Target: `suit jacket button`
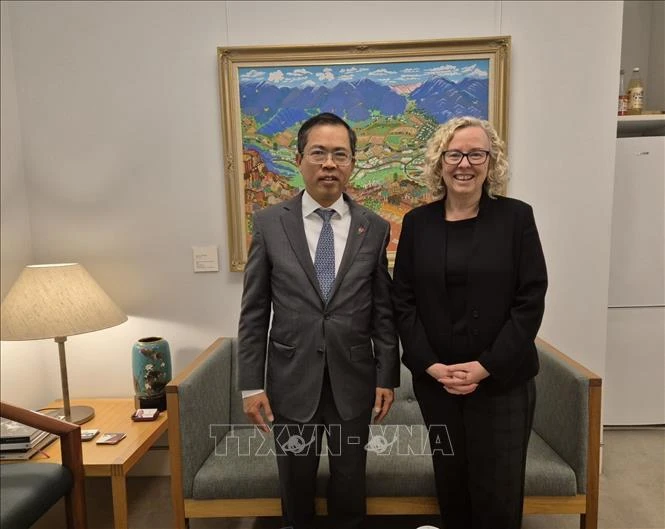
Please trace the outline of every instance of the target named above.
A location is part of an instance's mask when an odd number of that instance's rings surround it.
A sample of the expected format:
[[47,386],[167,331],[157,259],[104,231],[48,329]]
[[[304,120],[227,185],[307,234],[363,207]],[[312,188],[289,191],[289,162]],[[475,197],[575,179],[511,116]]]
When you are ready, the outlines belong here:
[[479,316],[479,311],[475,309],[473,309],[471,314],[473,318],[477,319]]
[[322,349],[318,349],[317,352],[317,353],[321,354],[324,354],[324,350]]
[[330,315],[328,314],[324,314],[324,320],[328,320],[330,319]]

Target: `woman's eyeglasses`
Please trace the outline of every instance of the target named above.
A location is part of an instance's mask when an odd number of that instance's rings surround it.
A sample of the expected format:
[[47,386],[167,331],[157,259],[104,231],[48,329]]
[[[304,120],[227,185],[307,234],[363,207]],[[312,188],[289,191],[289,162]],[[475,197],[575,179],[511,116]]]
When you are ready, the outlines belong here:
[[471,165],[482,165],[487,159],[490,153],[489,151],[483,150],[474,150],[466,153],[456,150],[451,150],[442,152],[444,163],[451,165],[456,165],[460,164],[465,156]]

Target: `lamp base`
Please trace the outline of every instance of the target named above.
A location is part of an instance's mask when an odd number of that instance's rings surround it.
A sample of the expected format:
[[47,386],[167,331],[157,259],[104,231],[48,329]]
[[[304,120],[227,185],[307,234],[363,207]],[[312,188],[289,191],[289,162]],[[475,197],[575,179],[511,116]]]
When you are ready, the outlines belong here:
[[[95,416],[95,412],[93,407],[87,406],[71,406],[71,418],[67,421],[76,424],[83,424],[91,420]],[[65,412],[64,408],[60,408],[55,410],[50,411],[49,414],[58,417],[64,416]]]

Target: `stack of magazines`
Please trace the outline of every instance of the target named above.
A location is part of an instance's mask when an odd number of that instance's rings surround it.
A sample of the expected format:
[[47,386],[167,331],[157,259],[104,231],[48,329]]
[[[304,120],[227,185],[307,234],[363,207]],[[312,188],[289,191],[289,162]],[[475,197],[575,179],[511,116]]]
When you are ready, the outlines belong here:
[[0,421],[0,460],[25,460],[29,459],[57,438],[57,435],[46,432],[8,419],[2,418]]

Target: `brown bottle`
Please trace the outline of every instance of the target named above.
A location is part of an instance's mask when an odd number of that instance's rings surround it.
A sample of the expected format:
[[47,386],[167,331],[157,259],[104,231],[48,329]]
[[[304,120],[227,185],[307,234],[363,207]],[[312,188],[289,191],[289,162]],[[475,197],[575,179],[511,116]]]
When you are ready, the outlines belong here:
[[625,90],[624,79],[624,71],[623,67],[620,71],[620,82],[618,100],[618,115],[622,116],[627,114],[628,106],[628,96]]

